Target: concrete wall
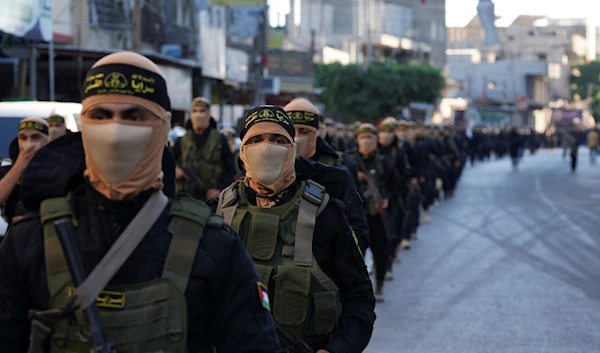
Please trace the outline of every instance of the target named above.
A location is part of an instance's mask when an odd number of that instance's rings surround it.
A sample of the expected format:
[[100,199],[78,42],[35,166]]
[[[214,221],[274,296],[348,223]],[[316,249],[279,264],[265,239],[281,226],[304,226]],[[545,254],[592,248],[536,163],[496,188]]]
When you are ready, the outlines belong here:
[[[541,62],[519,61],[500,61],[493,63],[484,62],[477,64],[471,63],[470,57],[466,58],[462,55],[448,55],[448,66],[451,78],[464,82],[463,96],[479,101],[487,94],[488,100],[493,101],[511,103],[515,102],[516,97],[528,94],[527,77],[537,76],[540,77],[547,76],[547,66]],[[494,89],[487,88],[490,82],[494,82]]]

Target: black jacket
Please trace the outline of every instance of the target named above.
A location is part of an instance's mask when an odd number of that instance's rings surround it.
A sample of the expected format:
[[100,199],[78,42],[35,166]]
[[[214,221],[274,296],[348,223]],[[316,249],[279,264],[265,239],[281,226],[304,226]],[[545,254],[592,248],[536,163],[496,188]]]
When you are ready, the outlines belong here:
[[[333,197],[321,214],[317,217],[313,241],[313,254],[320,267],[327,273],[340,289],[342,312],[338,322],[338,329],[332,333],[329,342],[313,345],[314,350],[325,349],[332,353],[360,353],[365,349],[370,340],[376,315],[374,311],[375,303],[372,286],[365,264],[352,236],[352,232],[345,216],[342,203]],[[300,181],[296,181],[288,190],[280,202],[280,204],[287,202],[296,192]],[[247,188],[250,202],[256,199],[251,190]]]
[[[213,345],[220,352],[274,352],[281,353],[271,315],[262,307],[257,289],[258,278],[243,246],[235,236],[226,230],[207,226],[196,254],[195,261],[185,295],[188,302],[188,350],[192,352]],[[87,183],[76,185],[83,165],[81,146],[75,142],[58,152],[55,145],[51,154],[59,158],[43,158],[44,153],[35,156],[24,178],[23,200],[33,211],[44,198],[60,196],[61,191],[73,190],[74,207],[79,225],[75,231],[76,246],[80,249],[85,270],[89,273],[104,255],[149,196],[150,192],[144,192],[134,199],[116,202],[108,200],[98,193]],[[29,324],[26,319],[28,309],[47,309],[49,295],[45,270],[43,233],[39,215],[34,211],[13,225],[0,247],[0,353],[25,352],[28,344]],[[169,205],[127,261],[110,282],[112,285],[141,283],[160,277],[172,236],[167,230]],[[31,194],[28,183],[35,183],[38,194]],[[71,180],[59,176],[72,175]],[[54,175],[58,175],[59,179],[47,179]],[[174,181],[165,183],[171,185]]]
[[361,249],[364,252],[369,245],[369,230],[361,198],[360,200],[357,188],[347,170],[343,168],[327,166],[316,162],[311,159],[297,158],[295,163],[295,167],[298,180],[305,180],[310,179],[325,187],[329,195],[342,201],[345,206],[345,213],[349,223],[354,231]]
[[[316,150],[315,154],[311,159],[318,162],[320,157],[324,155],[330,156],[336,159],[338,158],[337,151],[324,139],[318,136],[317,141]],[[357,167],[355,163],[352,158],[347,155],[349,154],[343,153],[341,166],[345,167],[349,172],[355,183],[357,188],[360,182],[358,176],[358,172]]]

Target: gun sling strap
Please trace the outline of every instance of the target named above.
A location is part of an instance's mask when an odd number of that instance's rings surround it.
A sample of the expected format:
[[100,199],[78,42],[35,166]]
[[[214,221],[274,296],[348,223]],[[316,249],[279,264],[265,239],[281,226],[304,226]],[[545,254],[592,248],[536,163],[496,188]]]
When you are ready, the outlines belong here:
[[[111,247],[106,254],[92,271],[82,284],[77,287],[70,299],[68,307],[72,308],[76,307],[79,310],[84,310],[95,302],[97,296],[105,287],[130,256],[153,225],[162,213],[168,203],[168,199],[161,190],[153,194],[147,201],[142,208]],[[51,239],[57,243],[49,249],[54,249],[54,251],[62,251],[60,243],[58,239]],[[42,210],[42,214],[47,213],[47,210]],[[48,245],[47,243],[45,248],[49,250]]]

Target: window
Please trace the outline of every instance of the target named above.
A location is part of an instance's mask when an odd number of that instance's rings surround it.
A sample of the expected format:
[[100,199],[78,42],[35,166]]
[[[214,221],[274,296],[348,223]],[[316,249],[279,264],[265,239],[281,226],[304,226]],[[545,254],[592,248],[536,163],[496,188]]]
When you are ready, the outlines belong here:
[[430,26],[430,32],[431,40],[434,41],[437,39],[437,26],[436,22],[432,22]]

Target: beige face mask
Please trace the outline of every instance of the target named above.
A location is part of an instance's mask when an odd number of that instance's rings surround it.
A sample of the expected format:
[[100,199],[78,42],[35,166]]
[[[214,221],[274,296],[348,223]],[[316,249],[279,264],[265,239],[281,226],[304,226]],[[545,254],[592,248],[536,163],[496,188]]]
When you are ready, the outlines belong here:
[[385,146],[389,146],[393,141],[395,136],[392,132],[382,131],[380,131],[379,134],[379,143]]
[[193,127],[196,128],[201,129],[205,129],[209,127],[210,123],[210,114],[207,112],[196,112],[191,114],[191,118]]
[[49,127],[49,134],[50,140],[54,140],[66,134],[66,127],[62,126],[64,127]]
[[279,177],[284,167],[289,147],[276,145],[268,142],[264,142],[255,145],[246,147],[245,152],[248,164],[247,168],[251,170],[258,182],[265,185],[272,185]]
[[362,154],[369,154],[375,151],[377,147],[377,142],[375,136],[368,134],[370,135],[365,135],[361,136],[358,138],[358,142],[359,152]]
[[295,141],[297,144],[297,157],[304,157],[307,148],[308,140],[308,136],[300,136],[302,137],[297,137],[296,136]]
[[149,123],[141,123],[120,121],[116,122],[112,120],[100,121],[82,118],[82,138],[86,155],[87,168],[85,173],[96,190],[108,198],[114,200],[120,200],[136,195],[145,190],[152,188],[158,189],[162,188],[162,155],[169,128],[168,124],[161,120]]

